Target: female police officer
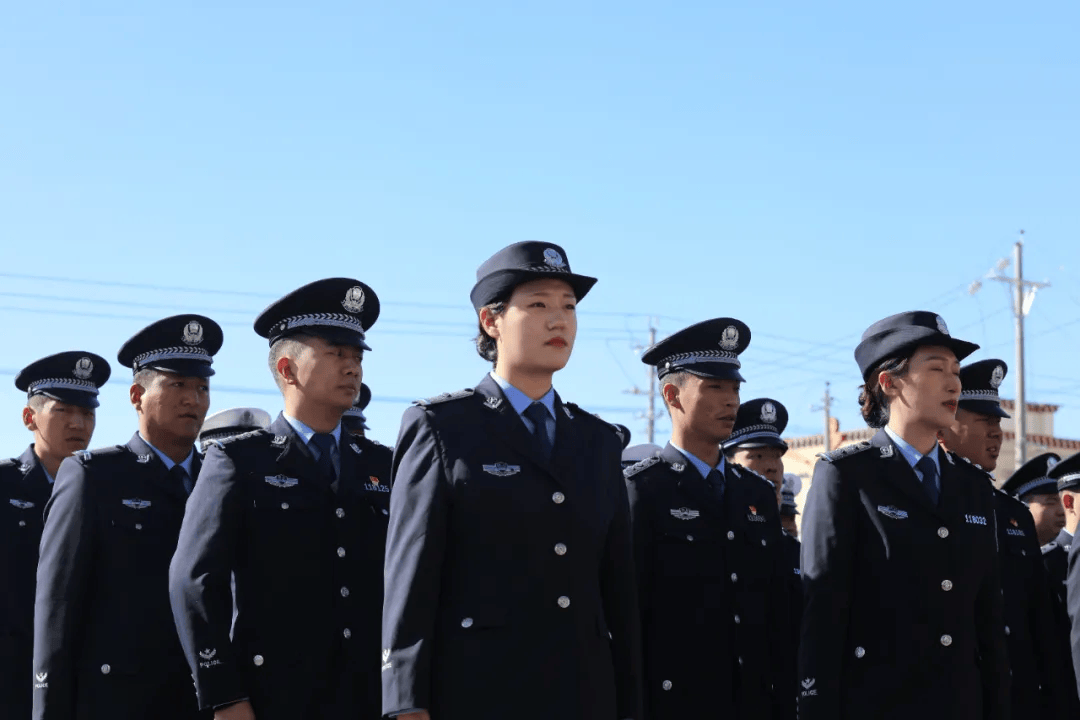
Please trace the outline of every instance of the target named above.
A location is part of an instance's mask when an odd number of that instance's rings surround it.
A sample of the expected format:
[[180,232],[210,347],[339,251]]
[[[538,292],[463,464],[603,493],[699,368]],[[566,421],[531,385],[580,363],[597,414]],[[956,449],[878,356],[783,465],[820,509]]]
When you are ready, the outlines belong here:
[[383,624],[383,712],[397,717],[442,720],[614,720],[640,718],[640,646],[627,497],[620,473],[621,442],[611,426],[561,399],[552,389],[552,375],[568,362],[576,334],[575,306],[596,279],[571,273],[560,246],[526,241],[502,249],[480,267],[471,298],[480,318],[477,349],[495,368],[477,387],[428,399],[405,412],[394,458]]
[[816,466],[803,521],[802,570],[805,598],[799,661],[800,719],[809,720],[847,718],[977,720],[1008,717],[1008,679],[992,493],[984,472],[954,454],[938,450],[936,433],[952,424],[961,390],[958,362],[978,347],[950,336],[943,320],[933,313],[917,311],[890,316],[869,327],[854,353],[865,382],[860,397],[863,417],[872,427],[883,428],[868,442],[827,453]]

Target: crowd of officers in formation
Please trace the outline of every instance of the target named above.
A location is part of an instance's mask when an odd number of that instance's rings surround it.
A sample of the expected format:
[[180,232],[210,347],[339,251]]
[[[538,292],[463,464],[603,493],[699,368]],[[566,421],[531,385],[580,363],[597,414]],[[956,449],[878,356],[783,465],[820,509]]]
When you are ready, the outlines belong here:
[[864,380],[858,400],[874,439],[820,456],[797,539],[794,487],[784,483],[786,409],[774,398],[741,401],[742,363],[752,332],[739,319],[715,318],[684,328],[645,351],[642,361],[655,368],[673,427],[667,446],[628,446],[629,434],[559,397],[552,376],[568,363],[577,333],[575,308],[597,280],[572,272],[560,246],[529,241],[505,247],[480,266],[471,298],[478,319],[477,352],[494,367],[477,386],[416,402],[404,415],[395,450],[365,437],[362,361],[380,306],[374,290],[356,279],[332,278],[305,285],[272,304],[255,320],[255,331],[269,342],[269,366],[285,406],[275,421],[258,409],[233,409],[208,417],[213,358],[223,344],[222,330],[211,318],[183,313],[148,325],[120,348],[117,361],[133,373],[129,394],[138,429],[127,443],[90,450],[99,388],[110,378],[110,362],[88,351],[65,352],[30,363],[15,380],[28,399],[21,416],[35,441],[20,457],[0,463],[3,614],[0,618],[0,716],[12,720],[170,719],[369,720],[391,715],[408,720],[683,720],[687,718],[762,720],[1080,718],[1069,616],[1080,619],[1080,574],[1069,552],[1080,514],[1080,458],[1043,454],[1026,463],[997,491],[990,482],[1002,441],[999,388],[1008,368],[996,358],[960,365],[978,347],[951,336],[940,315],[919,311],[890,316],[868,328],[854,353]]

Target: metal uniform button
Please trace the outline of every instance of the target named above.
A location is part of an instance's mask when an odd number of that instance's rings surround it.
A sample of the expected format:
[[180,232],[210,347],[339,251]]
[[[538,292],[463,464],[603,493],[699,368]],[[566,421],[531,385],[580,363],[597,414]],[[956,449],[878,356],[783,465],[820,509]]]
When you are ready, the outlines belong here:
[[727,533],[727,539],[730,540],[734,540],[735,536],[734,532],[729,530]]
[[461,620],[461,627],[468,629],[473,626],[474,621],[471,617],[467,617]]
[[142,525],[141,523],[136,523],[135,525],[135,529],[140,530],[141,530],[143,526]]
[[253,659],[253,663],[257,666],[262,666],[264,663],[264,659],[262,655],[255,655]]
[[763,546],[767,546],[767,541],[764,539],[761,540],[761,545]]
[[952,643],[952,639],[950,635],[944,633],[940,639],[941,644],[946,647],[950,646]]
[[566,544],[561,543],[555,544],[554,550],[556,554],[561,556],[566,554],[567,550]]
[[949,530],[945,527],[940,527],[937,532],[941,539],[947,538],[949,534]]
[[737,614],[735,615],[734,616],[734,620],[735,624],[741,624],[741,620],[740,616]]
[[343,636],[345,639],[349,639],[352,637],[352,633],[350,628],[345,628],[343,631]]
[[24,520],[20,520],[19,522],[19,526],[21,527],[25,527],[26,526],[26,522]]
[[559,606],[564,609],[568,608],[570,604],[570,599],[566,596],[560,596],[557,601]]
[[281,508],[282,510],[286,510],[289,509],[289,503],[285,502],[281,503]]
[[686,538],[688,542],[692,542],[695,540],[694,539],[693,535],[688,534],[686,537]]
[[948,592],[953,588],[953,584],[950,580],[946,579],[941,584],[942,590]]
[[345,512],[343,508],[337,508],[335,512],[335,513],[338,518],[342,518],[345,516]]
[[109,674],[111,671],[111,666],[108,664],[103,664],[101,667],[101,673],[104,674]]
[[744,663],[744,661],[742,657],[740,655],[737,659],[739,666],[742,666]]
[[562,504],[565,500],[565,495],[561,492],[556,492],[552,495],[552,499],[555,504]]
[[1011,634],[1011,632],[1010,627],[1006,625],[1004,631],[1005,629],[1005,633],[1007,636]]
[[344,547],[339,547],[337,550],[337,554],[339,558],[341,558],[345,557],[346,553],[346,551]]
[[662,682],[662,686],[665,691],[669,691],[672,687],[672,682],[669,680],[665,680]]
[[340,591],[342,598],[346,598],[350,595],[350,591],[347,587],[343,586]]
[[738,577],[737,573],[732,573],[731,576],[731,580],[733,583],[737,582],[738,578]]
[[863,647],[857,647],[855,651],[855,656],[860,659],[864,657],[866,652]]

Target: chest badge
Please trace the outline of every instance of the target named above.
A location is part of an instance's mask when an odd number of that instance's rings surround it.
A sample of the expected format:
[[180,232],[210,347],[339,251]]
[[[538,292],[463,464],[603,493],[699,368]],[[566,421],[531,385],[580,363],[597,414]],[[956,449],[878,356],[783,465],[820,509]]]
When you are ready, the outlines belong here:
[[891,519],[897,520],[908,519],[908,512],[892,506],[883,506],[879,505],[877,508],[878,512]]
[[122,504],[127,507],[138,510],[146,509],[152,505],[151,501],[134,498],[122,499]]
[[390,487],[380,484],[379,478],[375,476],[369,476],[369,483],[365,484],[365,489],[369,491],[386,493],[390,492]]
[[34,502],[28,501],[12,498],[8,500],[10,504],[19,509],[28,509],[34,507]]
[[486,464],[482,466],[483,470],[487,473],[497,477],[507,477],[519,473],[521,469],[519,465],[510,465],[504,462],[500,462],[493,464]]
[[880,448],[880,457],[885,458],[891,458],[894,454],[894,449],[892,445],[885,445]]
[[149,454],[141,454],[136,456],[137,462],[141,464],[146,464],[150,462],[153,457]]
[[674,471],[680,473],[684,471],[686,466],[685,463],[680,463],[676,462],[670,464],[670,468]]
[[349,446],[356,454],[361,454],[362,452],[361,448],[355,442],[351,442]]
[[763,516],[759,515],[756,506],[752,505],[749,505],[748,508],[750,512],[747,516],[747,519],[752,522],[765,522],[765,518]]
[[676,509],[671,509],[670,514],[675,518],[681,520],[690,520],[698,518],[700,515],[700,511],[684,507]]
[[281,475],[274,476],[265,476],[264,479],[266,483],[278,488],[290,488],[296,486],[298,483],[298,479]]

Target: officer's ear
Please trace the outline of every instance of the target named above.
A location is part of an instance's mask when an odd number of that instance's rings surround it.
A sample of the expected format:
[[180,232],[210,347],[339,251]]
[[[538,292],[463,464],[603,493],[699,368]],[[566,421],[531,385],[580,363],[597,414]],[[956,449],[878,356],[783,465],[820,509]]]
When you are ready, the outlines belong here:
[[479,315],[480,325],[483,331],[493,339],[498,339],[500,335],[500,331],[496,321],[500,315],[499,309],[494,305],[489,305],[481,308]]
[[681,404],[679,396],[679,387],[673,383],[664,383],[661,390],[665,403],[671,408],[681,409]]
[[22,421],[27,429],[33,432],[38,430],[35,417],[35,411],[28,405],[23,408],[22,415]]
[[129,398],[131,403],[138,413],[142,411],[141,400],[147,389],[137,382],[133,382],[129,389]]
[[280,376],[285,384],[292,385],[296,385],[296,369],[291,358],[286,355],[284,355],[278,359],[275,367]]
[[1063,506],[1066,510],[1073,510],[1076,504],[1075,501],[1075,496],[1070,492],[1065,492],[1061,493],[1061,499]]

